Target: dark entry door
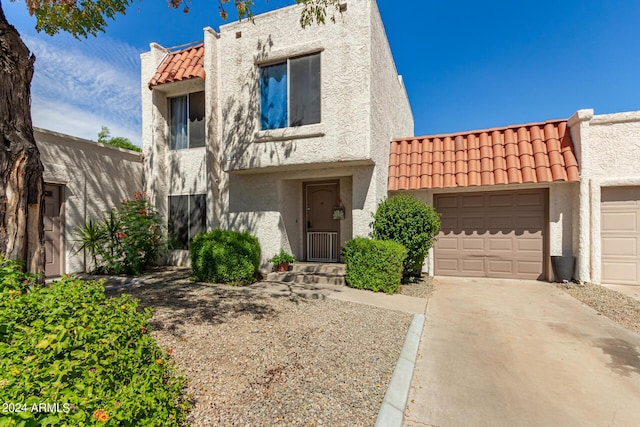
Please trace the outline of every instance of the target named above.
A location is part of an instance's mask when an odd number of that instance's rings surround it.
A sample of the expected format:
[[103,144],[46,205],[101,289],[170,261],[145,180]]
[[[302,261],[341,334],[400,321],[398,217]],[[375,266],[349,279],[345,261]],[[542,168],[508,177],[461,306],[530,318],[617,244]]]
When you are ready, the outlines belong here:
[[61,264],[63,247],[63,232],[61,210],[61,186],[49,184],[45,184],[44,213],[44,232],[45,254],[45,276],[57,276],[63,273]]
[[338,182],[327,182],[325,183],[305,183],[305,189],[306,243],[306,256],[308,261],[325,262],[336,262],[338,258],[339,221],[333,218],[333,209],[339,201],[339,189]]

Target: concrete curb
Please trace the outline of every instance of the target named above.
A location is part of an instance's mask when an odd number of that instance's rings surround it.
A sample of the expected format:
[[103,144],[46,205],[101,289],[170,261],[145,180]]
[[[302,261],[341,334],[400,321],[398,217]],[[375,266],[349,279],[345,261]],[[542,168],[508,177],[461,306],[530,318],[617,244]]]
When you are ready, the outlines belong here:
[[404,420],[404,411],[406,407],[413,375],[417,355],[421,337],[426,318],[424,314],[415,314],[406,336],[405,341],[378,415],[375,426],[378,427],[401,427]]

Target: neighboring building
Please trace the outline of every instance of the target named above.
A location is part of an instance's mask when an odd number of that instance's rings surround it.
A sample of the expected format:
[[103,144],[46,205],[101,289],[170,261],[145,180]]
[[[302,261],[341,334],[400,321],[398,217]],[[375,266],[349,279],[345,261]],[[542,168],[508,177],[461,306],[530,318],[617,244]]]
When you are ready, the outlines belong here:
[[442,229],[424,267],[432,275],[498,277],[552,280],[551,256],[576,257],[574,277],[584,281],[640,285],[640,112],[594,115],[592,110],[580,110],[569,119],[444,135],[396,139],[391,142],[389,184],[390,194],[400,191],[412,193],[434,206],[442,216]]
[[143,189],[143,171],[141,154],[132,151],[118,148],[79,138],[42,129],[34,128],[34,135],[44,168],[45,194],[45,213],[44,217],[45,237],[46,276],[56,276],[61,274],[80,272],[92,267],[88,263],[88,254],[78,253],[75,232],[81,226],[90,219],[99,220],[114,207],[118,207],[122,199],[132,197],[134,192]]
[[222,26],[219,33],[207,27],[204,31],[204,42],[172,52],[152,43],[151,51],[142,55],[143,150],[145,161],[146,188],[167,224],[173,247],[182,250],[174,251],[171,263],[187,262],[186,250],[190,238],[203,230],[218,227],[250,231],[258,237],[263,251],[263,263],[282,248],[293,253],[297,259],[313,261],[338,261],[341,247],[354,236],[368,235],[372,212],[387,195],[388,143],[396,135],[413,135],[413,118],[402,80],[398,75],[375,1],[351,1],[342,4],[342,17],[335,23],[304,29],[299,26],[300,6],[292,6],[254,17],[256,22],[237,22]]

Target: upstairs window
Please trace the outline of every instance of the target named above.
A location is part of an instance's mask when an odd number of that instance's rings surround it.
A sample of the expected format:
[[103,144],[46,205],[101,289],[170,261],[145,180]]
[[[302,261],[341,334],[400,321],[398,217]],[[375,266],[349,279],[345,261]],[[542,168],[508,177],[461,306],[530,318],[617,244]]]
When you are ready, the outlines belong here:
[[321,119],[320,67],[320,53],[291,59],[284,62],[260,67],[261,111],[261,129],[265,130],[301,126],[311,124],[320,123]]
[[197,92],[182,96],[169,99],[170,150],[178,150],[191,148],[204,147],[205,143],[205,99],[204,92]]

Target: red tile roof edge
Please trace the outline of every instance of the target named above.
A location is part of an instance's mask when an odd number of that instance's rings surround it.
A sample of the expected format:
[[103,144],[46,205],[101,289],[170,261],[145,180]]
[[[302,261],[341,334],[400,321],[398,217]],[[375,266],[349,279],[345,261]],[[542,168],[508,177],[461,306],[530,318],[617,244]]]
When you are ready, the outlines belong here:
[[394,138],[390,141],[394,142],[425,139],[449,137],[453,137],[465,135],[487,133],[497,131],[503,131],[509,129],[516,129],[524,127],[540,126],[544,126],[548,124],[555,124],[563,122],[567,122],[568,119],[553,119],[555,120],[550,120],[538,122],[533,122],[522,124],[509,125],[483,129],[478,129],[466,131],[461,131],[449,133],[432,134],[419,136]]
[[579,169],[566,119],[540,122],[471,131],[417,137],[397,138],[390,141],[388,191],[467,187],[481,187],[511,184],[528,184],[562,182],[576,182],[580,180]]
[[204,68],[204,43],[201,42],[192,46],[168,52],[163,60],[158,66],[154,75],[148,84],[150,90],[159,85],[198,77],[204,80],[206,76]]

